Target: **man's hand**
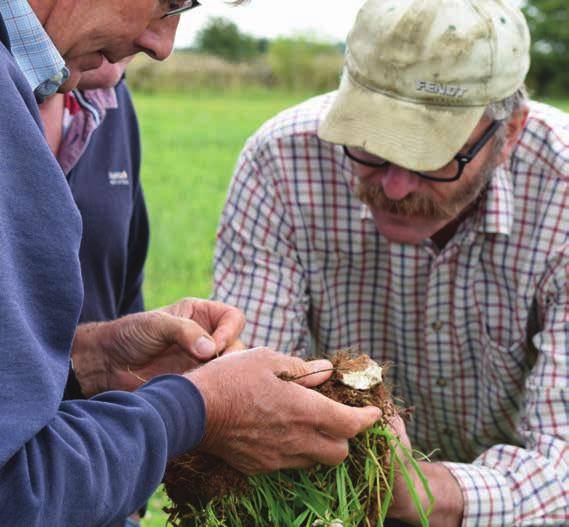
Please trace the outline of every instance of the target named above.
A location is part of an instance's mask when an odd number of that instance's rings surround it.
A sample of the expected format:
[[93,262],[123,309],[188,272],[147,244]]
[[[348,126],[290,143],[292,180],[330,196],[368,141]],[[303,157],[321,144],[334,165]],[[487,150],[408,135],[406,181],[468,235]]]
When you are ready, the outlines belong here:
[[238,337],[244,325],[244,317],[241,311],[221,303],[198,299],[184,299],[177,303],[157,310],[131,315],[106,323],[85,324],[78,327],[73,344],[72,356],[75,371],[83,393],[88,397],[100,392],[112,389],[133,390],[146,381],[158,375],[169,373],[183,373],[220,354],[229,346],[239,345]]
[[[325,361],[306,362],[297,358],[288,357],[266,349],[260,348],[227,354],[185,375],[199,388],[206,403],[207,425],[200,449],[218,456],[237,469],[247,474],[272,471],[281,468],[303,468],[318,462],[332,465],[341,462],[348,454],[348,439],[373,425],[380,415],[376,407],[353,408],[337,403],[308,388],[323,383],[330,375],[331,362]],[[290,378],[303,377],[296,382],[283,380],[278,375],[284,373]]]
[[[224,303],[196,298],[185,298],[176,303],[157,310],[168,313],[174,316],[192,320],[204,329],[212,338],[215,344],[215,355],[219,355],[227,350],[244,349],[243,345],[238,338],[245,324],[245,316],[240,310]],[[205,353],[211,356],[211,352],[206,349]]]
[[[461,489],[455,479],[445,466],[439,463],[419,462],[420,467],[426,477],[435,500],[433,511],[429,519],[429,524],[435,527],[457,527],[461,525],[464,506],[464,501]],[[421,525],[418,515],[399,467],[396,465],[392,503],[388,512],[388,517],[404,521],[407,525]],[[405,423],[400,416],[395,416],[390,423],[393,432],[397,435],[402,446],[412,453],[412,446],[406,431]],[[428,506],[428,498],[416,473],[404,455],[400,453],[400,458],[405,461],[407,470],[411,474],[415,487],[419,493],[424,511]]]

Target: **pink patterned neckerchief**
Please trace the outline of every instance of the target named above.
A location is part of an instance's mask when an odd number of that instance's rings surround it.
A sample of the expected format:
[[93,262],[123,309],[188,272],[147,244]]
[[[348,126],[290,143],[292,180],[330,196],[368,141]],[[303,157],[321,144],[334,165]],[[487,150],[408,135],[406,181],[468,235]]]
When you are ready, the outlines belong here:
[[63,130],[63,137],[58,154],[58,160],[66,176],[71,171],[81,157],[86,148],[93,133],[101,123],[105,117],[107,110],[117,108],[118,104],[115,90],[113,88],[81,91],[77,90],[65,94],[64,99]]

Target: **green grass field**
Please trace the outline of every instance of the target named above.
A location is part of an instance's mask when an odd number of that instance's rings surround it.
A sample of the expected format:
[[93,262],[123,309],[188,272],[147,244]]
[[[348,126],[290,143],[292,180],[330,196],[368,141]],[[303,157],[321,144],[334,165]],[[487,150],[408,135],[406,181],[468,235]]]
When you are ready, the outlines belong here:
[[[183,296],[207,297],[211,290],[211,266],[216,226],[236,159],[246,139],[267,119],[283,109],[305,99],[309,95],[272,93],[209,95],[187,93],[174,95],[147,95],[135,94],[135,102],[139,115],[143,140],[143,167],[142,174],[151,220],[151,246],[146,274],[145,287],[147,308],[151,308],[170,303]],[[149,513],[143,523],[144,527],[163,527],[167,517],[160,511],[167,500],[159,490],[150,501]],[[569,111],[569,101],[551,100],[549,102]]]

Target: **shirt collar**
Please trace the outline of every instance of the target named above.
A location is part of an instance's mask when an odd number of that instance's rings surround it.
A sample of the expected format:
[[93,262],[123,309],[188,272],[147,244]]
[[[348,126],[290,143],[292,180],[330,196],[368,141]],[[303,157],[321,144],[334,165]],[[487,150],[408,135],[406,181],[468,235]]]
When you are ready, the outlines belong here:
[[478,232],[489,234],[499,234],[510,235],[512,230],[514,218],[514,200],[513,179],[512,172],[504,165],[497,167],[486,191],[485,199],[481,200],[478,227]]
[[10,40],[12,54],[34,93],[39,103],[47,97],[54,94],[69,76],[69,71],[66,67],[63,59],[26,0],[0,0],[0,9]]

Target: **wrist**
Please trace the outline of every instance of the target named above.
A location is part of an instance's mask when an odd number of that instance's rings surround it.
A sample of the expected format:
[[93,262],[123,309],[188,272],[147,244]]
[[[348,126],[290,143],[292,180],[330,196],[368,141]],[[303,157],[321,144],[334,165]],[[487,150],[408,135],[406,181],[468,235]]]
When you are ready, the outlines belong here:
[[[432,512],[429,518],[429,524],[433,527],[457,527],[461,526],[464,509],[464,498],[460,486],[454,477],[446,467],[440,463],[418,462],[419,466],[429,484],[430,490],[434,498],[434,504]],[[421,525],[418,513],[409,493],[405,486],[405,491],[398,493],[389,509],[389,517],[399,520],[411,525]],[[429,506],[429,499],[418,476],[413,474],[413,483],[419,495],[423,510],[427,510]]]
[[204,365],[184,375],[189,380],[194,384],[201,395],[204,403],[206,418],[206,423],[203,435],[200,443],[198,447],[201,451],[216,454],[222,431],[228,429],[228,425],[226,415],[227,410],[231,411],[227,406],[224,408],[219,405],[219,398],[215,396],[220,388],[218,382],[211,383],[210,368]]
[[105,360],[106,353],[102,352],[105,347],[105,335],[108,324],[100,323],[90,323],[78,326],[76,332],[73,343],[71,356],[73,363],[73,370],[82,392],[88,398],[107,389],[108,366]]
[[[418,522],[418,515],[415,504],[408,489],[407,485],[399,472],[400,469],[396,464],[395,469],[395,483],[394,492],[388,512],[388,517],[392,519],[401,521],[406,525],[420,525]],[[422,484],[414,470],[409,468],[409,474],[412,478],[413,486],[416,490],[420,498],[421,505],[424,511],[429,506],[427,497]],[[422,464],[420,463],[421,470],[424,470]]]
[[72,360],[70,360],[69,365],[69,369],[68,376],[63,396],[63,401],[70,400],[84,399],[85,397],[79,383],[74,369],[74,365]]

